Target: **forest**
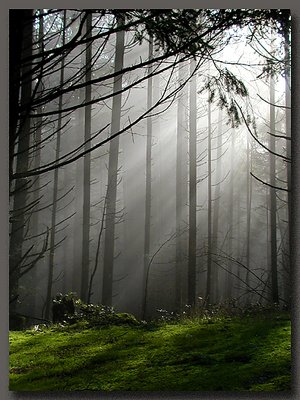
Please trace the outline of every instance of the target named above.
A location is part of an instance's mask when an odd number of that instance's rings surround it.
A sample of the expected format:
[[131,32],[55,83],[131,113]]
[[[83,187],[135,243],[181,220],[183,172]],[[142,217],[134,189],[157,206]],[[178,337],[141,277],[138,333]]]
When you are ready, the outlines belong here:
[[[221,359],[235,369],[235,363],[247,364],[258,380],[240,374],[241,385],[226,386],[228,379],[219,371],[210,378],[220,384],[194,381],[195,372],[172,385],[172,370],[164,369],[165,386],[161,386],[151,365],[151,382],[142,376],[139,388],[147,390],[285,390],[290,387],[290,337],[291,275],[290,270],[291,168],[291,20],[290,10],[280,9],[22,9],[9,12],[9,194],[10,198],[9,265],[9,317],[11,349],[11,383],[13,390],[137,390],[130,375],[118,386],[119,377],[106,378],[105,372],[96,370],[107,360],[100,357],[90,365],[103,376],[103,383],[85,384],[86,376],[72,382],[74,367],[82,355],[78,354],[66,363],[63,387],[42,376],[34,377],[40,367],[29,370],[25,343],[40,355],[43,347],[55,346],[55,341],[74,334],[83,347],[95,342],[94,329],[105,326],[108,331],[99,340],[108,346],[115,343],[110,371],[115,368],[117,358],[129,346],[144,346],[145,355],[161,346],[155,333],[172,340],[172,350],[164,347],[162,365],[169,365],[177,351],[192,355],[181,363],[209,366]],[[238,355],[227,355],[227,343],[213,357],[214,345],[208,338],[214,334],[221,346],[230,330],[233,348],[242,346]],[[206,353],[195,356],[199,337],[207,340]],[[252,361],[256,351],[264,358],[263,368],[272,370],[266,373],[259,370],[260,359]],[[241,341],[254,345],[250,356]],[[191,336],[191,350],[181,335]],[[136,360],[129,368],[138,370],[141,360]],[[276,366],[268,351],[278,353]],[[197,334],[198,340],[192,338],[198,328],[208,329]]]

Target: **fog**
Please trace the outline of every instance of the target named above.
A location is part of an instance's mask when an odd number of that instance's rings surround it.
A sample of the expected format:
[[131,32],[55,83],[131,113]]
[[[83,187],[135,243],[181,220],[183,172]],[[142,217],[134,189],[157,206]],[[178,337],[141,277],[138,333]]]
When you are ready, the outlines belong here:
[[[270,77],[263,69],[267,64],[266,57],[283,58],[281,38],[271,31],[262,38],[250,41],[251,27],[229,29],[206,53],[188,57],[184,53],[160,59],[163,49],[149,36],[140,40],[134,29],[104,35],[115,23],[115,16],[94,11],[91,15],[91,30],[83,24],[82,38],[100,35],[92,41],[78,45],[55,59],[57,63],[45,64],[41,77],[37,71],[31,74],[36,102],[30,111],[30,137],[27,176],[18,178],[27,186],[23,215],[22,265],[19,279],[17,313],[33,318],[48,319],[51,315],[50,300],[58,293],[66,294],[72,292],[87,302],[112,306],[118,310],[148,319],[158,317],[163,310],[170,312],[186,312],[194,308],[229,302],[242,306],[258,303],[288,305],[290,292],[289,253],[289,192],[290,156],[288,148],[290,134],[289,81],[282,72]],[[66,10],[64,22],[62,10],[50,13],[43,9],[43,17],[36,18],[33,30],[33,54],[50,51],[72,41],[82,20],[79,11]],[[196,128],[195,147],[191,140],[193,120]],[[55,96],[57,86],[67,89],[62,95]],[[21,147],[19,138],[13,147],[16,155]],[[11,202],[12,215],[16,215],[14,197]],[[17,162],[15,157],[12,170],[18,174]],[[194,273],[194,286],[191,282],[190,273]],[[159,60],[147,64],[151,57]],[[40,171],[33,176],[29,171]],[[194,271],[191,262],[195,258]]]

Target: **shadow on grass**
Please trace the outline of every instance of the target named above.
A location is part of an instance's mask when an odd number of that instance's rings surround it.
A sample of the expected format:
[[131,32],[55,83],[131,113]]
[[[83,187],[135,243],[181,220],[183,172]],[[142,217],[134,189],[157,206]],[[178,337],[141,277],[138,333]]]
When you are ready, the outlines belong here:
[[[66,335],[55,344],[55,333],[51,345],[55,353],[55,359],[38,360],[27,373],[21,372],[18,378],[13,380],[12,388],[31,390],[38,387],[38,390],[109,390],[180,391],[240,391],[244,390],[271,391],[289,390],[290,374],[290,354],[284,346],[290,345],[289,334],[286,321],[266,319],[249,319],[242,320],[224,320],[211,323],[196,322],[163,326],[153,330],[140,329],[129,327],[113,327],[106,329],[92,329],[81,333],[77,332],[70,337]],[[34,337],[29,340],[30,346],[34,347]],[[49,369],[43,372],[42,365],[46,365]],[[39,347],[43,347],[43,341],[39,341]]]

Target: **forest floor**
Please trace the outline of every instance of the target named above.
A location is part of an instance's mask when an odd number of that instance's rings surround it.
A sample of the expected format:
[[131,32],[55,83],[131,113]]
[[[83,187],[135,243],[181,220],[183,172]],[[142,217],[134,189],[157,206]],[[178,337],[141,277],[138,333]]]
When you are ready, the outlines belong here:
[[10,391],[76,391],[80,390],[117,391],[289,391],[291,383],[291,325],[289,315],[285,313],[267,315],[229,318],[225,317],[185,319],[179,322],[131,326],[127,325],[90,328],[83,324],[67,325],[63,327],[55,326],[23,331],[10,331]]

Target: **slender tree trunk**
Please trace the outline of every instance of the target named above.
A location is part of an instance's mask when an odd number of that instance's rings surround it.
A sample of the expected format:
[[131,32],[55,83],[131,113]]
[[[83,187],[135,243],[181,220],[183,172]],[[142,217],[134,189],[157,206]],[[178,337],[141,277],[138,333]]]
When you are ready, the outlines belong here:
[[[291,163],[287,163],[287,186],[289,191],[287,195],[288,207],[288,228],[286,238],[286,242],[284,250],[286,254],[284,262],[284,268],[286,272],[285,284],[284,284],[286,295],[286,300],[290,306],[291,297],[289,292],[290,292],[291,283],[290,280],[290,262],[292,249],[291,246],[291,220],[292,222],[291,213],[292,196],[291,191]],[[290,42],[288,32],[285,36],[285,60],[286,64],[285,69],[285,93],[286,115],[286,133],[287,139],[291,139],[291,88],[290,86],[291,82],[290,59]],[[287,158],[291,159],[291,140],[287,140],[286,147],[286,154]]]
[[[233,209],[234,187],[234,175],[235,171],[234,170],[235,166],[234,164],[235,142],[235,132],[233,129],[232,133],[231,148],[231,168],[230,175],[228,209],[228,230],[229,234],[228,241],[228,255],[232,258],[233,246],[234,227],[233,214]],[[229,299],[232,297],[232,282],[233,278],[232,273],[232,263],[230,260],[227,267],[228,271],[226,274],[226,288],[225,286],[226,294],[226,298]]]
[[249,280],[249,273],[251,265],[250,261],[251,241],[251,219],[252,197],[252,179],[250,174],[252,166],[252,147],[250,143],[250,139],[248,135],[247,140],[247,194],[246,207],[247,211],[246,244],[246,264],[247,268],[246,273],[246,284],[248,288],[250,283]]
[[[114,259],[115,225],[116,202],[117,194],[118,152],[119,154],[119,135],[110,141],[109,154],[108,176],[107,197],[107,212],[105,238],[104,249],[103,285],[102,292],[102,303],[111,307],[112,301],[113,273]],[[111,131],[112,135],[120,130],[121,106],[122,95],[118,94],[113,97]],[[124,50],[124,31],[119,31],[116,35],[115,72],[122,70],[123,66]],[[114,94],[122,89],[122,75],[119,75],[114,78],[113,90]],[[118,22],[122,25],[122,19]]]
[[[82,229],[83,227],[82,246],[82,259],[81,282],[81,299],[85,302],[87,302],[88,293],[89,271],[89,258],[90,214],[90,172],[91,156],[89,151],[84,157],[83,188],[83,222]],[[85,133],[84,137],[85,145],[84,150],[88,151],[91,145],[90,141],[91,135],[91,104],[85,105],[85,124],[84,129]],[[85,63],[86,69],[85,78],[86,82],[90,81],[92,77],[92,67],[91,63],[92,59],[92,47],[91,43],[87,43],[86,48],[86,59]],[[92,35],[92,14],[90,11],[87,16],[86,25],[86,36],[88,40]],[[85,86],[85,100],[87,103],[91,101],[91,85],[89,84]]]
[[[217,159],[216,174],[215,183],[216,185],[214,193],[213,223],[212,230],[212,253],[216,254],[218,250],[219,221],[220,199],[220,195],[221,183],[218,182],[221,180],[221,171],[222,161],[221,157],[222,153],[222,111],[220,108],[218,118],[218,128],[217,151]],[[219,292],[218,287],[218,271],[218,266],[212,263],[211,267],[212,271],[211,270],[212,280],[214,284],[211,296],[213,301],[216,302],[218,299]]]
[[[35,119],[36,124],[36,128],[34,138],[35,145],[34,162],[34,169],[40,168],[41,152],[41,147],[40,143],[42,138],[42,116]],[[39,50],[42,54],[44,47],[44,29],[43,8],[39,12],[39,29],[38,34],[39,46]],[[40,194],[40,176],[36,175],[33,187],[33,202],[37,204]],[[32,219],[32,223],[34,235],[37,235],[39,232],[39,212],[34,212]],[[38,311],[40,308],[37,289],[34,292],[34,315],[38,315]],[[36,285],[39,280],[37,266],[35,266],[32,273],[32,277],[33,285]],[[38,114],[42,113],[42,108],[38,106],[37,113]],[[39,89],[42,90],[42,82],[39,83]]]
[[[189,237],[188,260],[188,304],[194,308],[196,296],[196,239],[197,235],[196,224],[196,203],[197,199],[196,195],[197,185],[197,169],[196,160],[197,138],[197,86],[196,75],[195,73],[190,82],[190,90],[189,131]],[[195,68],[196,64],[195,60],[193,58],[190,62],[190,74],[192,74]]]
[[271,263],[271,244],[270,223],[270,191],[268,186],[265,187],[266,207],[266,234],[267,254],[267,263],[268,269],[267,273],[266,288],[270,288],[268,292],[269,300],[271,302],[272,302],[272,298],[271,277],[271,268],[272,270]]
[[97,271],[99,263],[100,250],[101,244],[102,235],[104,231],[104,227],[106,208],[106,197],[104,200],[103,212],[98,237],[97,244],[94,267],[90,277],[88,290],[87,303],[90,303],[93,292],[92,293],[93,285],[93,281]]
[[[150,232],[151,210],[151,176],[152,146],[152,119],[150,115],[147,119],[147,133],[146,156],[146,183],[145,206],[145,221],[144,244],[144,268],[143,272],[142,295],[142,307],[141,314],[143,319],[145,319],[146,307],[146,295],[145,297],[147,271],[149,263],[150,239]],[[151,76],[148,80],[147,107],[148,110],[152,107],[153,99],[153,80]],[[149,59],[153,59],[153,40],[154,39],[150,38],[149,45]],[[153,68],[151,63],[148,69],[148,73],[151,74]]]
[[212,131],[211,122],[211,104],[208,99],[208,138],[207,136],[208,147],[207,151],[208,151],[208,193],[207,197],[208,207],[208,236],[207,241],[208,239],[207,254],[207,268],[206,289],[206,293],[205,302],[209,305],[211,298],[211,284],[212,250],[212,175],[212,159],[211,136]]
[[[46,297],[45,318],[48,319],[50,318],[50,314],[52,301],[52,291],[54,271],[55,254],[56,220],[57,215],[58,181],[59,168],[54,169],[54,177],[53,196],[51,220],[50,246],[49,263]],[[61,114],[63,106],[63,94],[59,98],[59,106],[58,123],[56,141],[56,146],[55,159],[58,160],[60,156],[61,138],[62,116]],[[60,75],[60,86],[62,86],[64,81],[64,72],[65,59],[63,58],[61,62]],[[66,44],[65,43],[65,30],[63,30],[62,39],[62,45]],[[63,27],[66,23],[66,11],[65,9],[63,19]]]
[[[235,242],[236,244],[235,249],[236,253],[236,257],[239,262],[241,261],[241,228],[240,230],[241,224],[241,194],[239,178],[236,184],[237,188],[236,193],[236,223],[235,221],[236,227],[236,238]],[[235,298],[239,299],[240,292],[241,270],[240,266],[237,263],[236,268],[236,285]]]
[[[11,216],[11,231],[9,251],[10,259],[9,291],[10,310],[11,316],[16,310],[16,306],[19,294],[19,280],[22,255],[22,247],[25,231],[25,214],[21,211],[27,203],[28,180],[20,178],[15,181],[13,210]],[[30,136],[30,119],[27,114],[27,109],[30,104],[32,87],[31,65],[24,65],[21,69],[20,105],[23,111],[20,116],[18,130],[18,153],[16,161],[16,173],[20,173],[26,171],[28,167]],[[21,25],[20,29],[23,34],[19,38],[22,44],[21,52],[23,58],[30,57],[32,53],[32,40],[33,36],[32,17],[32,10],[22,10],[21,14],[21,18],[19,22]],[[11,79],[12,89],[17,97],[17,99],[11,99],[9,104],[13,103],[13,107],[10,111],[10,141],[11,161],[13,158],[13,153],[16,136],[17,125],[13,120],[18,118],[18,106],[19,82],[14,82],[18,75],[16,71],[16,75],[12,73]],[[18,47],[19,43],[10,42],[12,53],[16,49],[12,46]],[[23,74],[27,74],[27,79],[22,79]],[[11,30],[15,29],[11,20]],[[13,57],[9,60],[12,62]]]
[[[41,122],[39,117],[36,122],[37,124],[37,129],[36,127],[34,142],[35,140],[36,146],[34,160],[34,167],[35,169],[40,167],[41,152],[39,143],[40,143],[42,135]],[[33,202],[38,204],[38,200],[40,196],[40,179],[39,175],[37,175],[34,182],[33,189]],[[32,216],[32,221],[31,219],[33,230],[33,235],[39,235],[39,212],[34,212]],[[38,311],[40,308],[39,300],[38,296],[38,292],[35,287],[31,286],[34,288],[33,293],[33,315],[38,315]],[[30,279],[31,281],[31,285],[35,285],[39,282],[38,265],[36,265],[33,269],[31,273]],[[38,109],[37,112],[41,112],[41,109]]]
[[[82,245],[83,241],[82,237],[83,211],[83,195],[82,191],[83,185],[84,158],[81,158],[75,162],[75,188],[74,192],[75,198],[75,213],[73,232],[73,257],[72,280],[72,290],[79,295],[81,287],[82,251]],[[75,113],[76,129],[75,133],[76,133],[74,146],[78,146],[83,142],[84,122],[84,110],[80,107]],[[79,99],[82,104],[85,98],[84,87],[79,90]]]
[[[185,196],[186,196],[185,189],[187,181],[187,171],[185,171],[185,167],[187,167],[185,140],[185,113],[186,91],[184,87],[179,96],[177,106],[177,136],[176,159],[176,242],[175,291],[175,307],[176,311],[181,311],[184,295],[184,285],[185,281],[184,268],[184,262],[185,244],[183,231],[184,227],[184,222],[186,201]],[[182,64],[179,68],[179,82],[181,83],[185,78],[185,66]]]
[[[276,206],[276,190],[274,187],[276,184],[275,176],[276,172],[276,159],[274,154],[270,153],[269,155],[270,163],[270,185],[274,186],[269,188],[270,204],[270,228],[271,262],[271,285],[272,289],[271,294],[273,304],[274,303],[278,303],[279,298],[278,291],[277,261],[277,230],[276,217],[277,213]],[[275,94],[274,79],[272,76],[270,79],[270,133],[274,135],[275,133],[275,109],[273,104],[275,104]],[[269,147],[270,151],[275,152],[276,150],[276,146],[275,137],[269,134]]]

